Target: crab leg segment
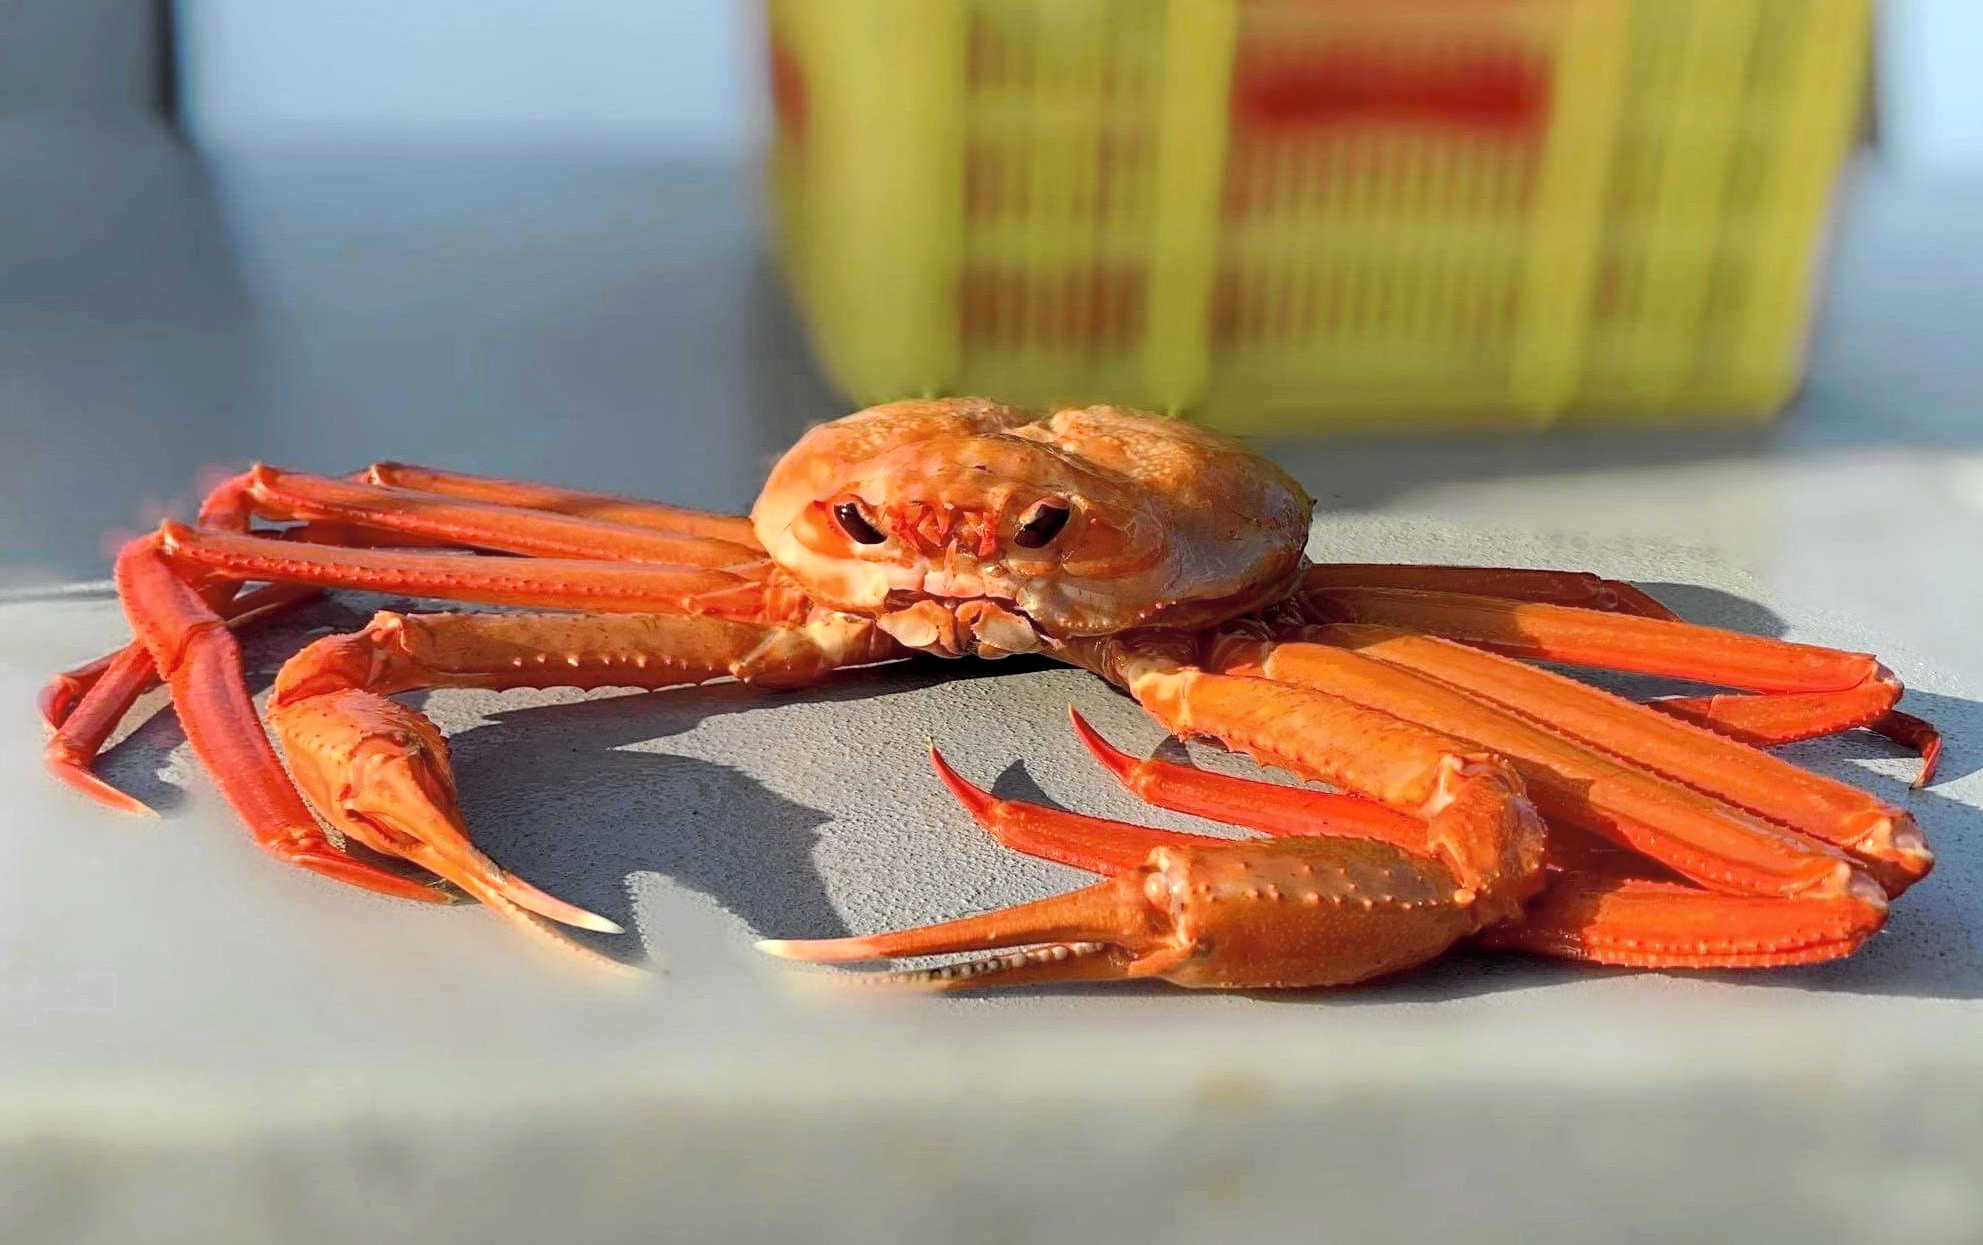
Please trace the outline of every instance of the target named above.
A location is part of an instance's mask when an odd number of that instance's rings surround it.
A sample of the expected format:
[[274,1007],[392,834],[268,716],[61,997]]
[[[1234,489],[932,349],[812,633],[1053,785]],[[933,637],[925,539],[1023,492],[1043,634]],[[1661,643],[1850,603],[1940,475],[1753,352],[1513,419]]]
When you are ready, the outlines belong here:
[[534,556],[632,561],[703,567],[743,566],[763,558],[758,547],[705,536],[690,535],[593,517],[581,517],[457,497],[290,472],[259,466],[221,488],[239,488],[253,514],[266,519],[343,522],[375,531],[396,533],[463,546]]
[[1485,931],[1476,939],[1483,945],[1621,966],[1700,968],[1757,968],[1820,962],[1849,954],[1882,925],[1886,905],[1875,895],[1855,892],[1784,899],[1711,893],[1679,884],[1629,877],[1569,875],[1556,880],[1517,920]]
[[1468,594],[1519,601],[1578,607],[1665,620],[1678,619],[1672,611],[1634,585],[1582,572],[1529,569],[1423,565],[1330,563],[1313,566],[1304,572],[1299,585],[1302,593],[1341,588],[1381,588]]
[[242,579],[259,579],[425,596],[480,603],[630,613],[664,610],[751,618],[764,613],[766,592],[760,578],[730,570],[577,560],[479,557],[442,552],[303,545],[266,537],[197,529],[167,521],[155,538],[172,559]]
[[1434,681],[1347,650],[1313,643],[1278,643],[1232,635],[1214,646],[1212,668],[1323,691],[1460,738],[1509,760],[1519,769],[1537,806],[1551,822],[1564,821],[1645,853],[1709,889],[1767,895],[1842,892],[1857,874],[1844,852],[1687,788],[1630,767],[1594,749]]
[[1085,816],[1028,802],[999,799],[963,779],[932,746],[931,757],[936,772],[978,824],[1003,845],[1032,856],[1107,875],[1125,874],[1141,865],[1155,848],[1218,845],[1225,840]]
[[[51,775],[111,808],[132,813],[150,813],[148,806],[102,781],[90,771],[90,765],[133,703],[159,681],[158,668],[150,652],[141,640],[65,677],[93,674],[81,698],[70,707],[50,703],[63,676],[44,693],[44,713],[57,728],[44,748],[44,763]],[[315,595],[316,589],[292,585],[269,585],[244,595],[227,605],[222,616],[230,628],[238,628]]]
[[1934,859],[1908,813],[1847,785],[1809,772],[1733,740],[1560,675],[1455,642],[1364,624],[1338,624],[1304,629],[1301,638],[1344,649],[1480,697],[1515,714],[1708,795],[1848,850],[1895,896],[1928,872]]
[[[1305,604],[1322,621],[1368,622],[1436,635],[1517,657],[1688,679],[1773,695],[1708,697],[1654,702],[1655,708],[1752,742],[1781,742],[1880,725],[1905,690],[1897,678],[1873,657],[1667,620],[1445,592],[1356,587],[1319,589],[1305,594]],[[1939,742],[1924,722],[1928,735],[1916,741],[1925,758],[1939,753]]]
[[356,860],[331,845],[285,775],[258,720],[241,678],[238,647],[219,615],[168,564],[151,537],[128,543],[116,564],[116,583],[132,626],[171,687],[187,736],[225,797],[245,821],[258,844],[280,859],[366,888],[401,897],[446,902],[449,896],[423,883]]
[[661,531],[713,538],[761,551],[748,517],[719,515],[609,495],[434,469],[393,462],[378,462],[361,474],[369,483],[506,506],[581,517]]
[[1151,759],[1139,761],[1111,745],[1071,708],[1070,717],[1078,737],[1100,764],[1139,797],[1156,806],[1279,835],[1333,835],[1378,839],[1424,855],[1431,852],[1423,822],[1368,798],[1236,778],[1188,766]]

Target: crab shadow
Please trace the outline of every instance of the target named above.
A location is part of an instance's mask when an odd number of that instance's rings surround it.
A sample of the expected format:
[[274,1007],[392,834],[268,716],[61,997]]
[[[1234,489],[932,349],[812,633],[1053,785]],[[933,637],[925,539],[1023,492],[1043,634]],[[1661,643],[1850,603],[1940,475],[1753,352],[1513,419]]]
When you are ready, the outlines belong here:
[[[833,814],[780,794],[739,768],[651,747],[714,717],[776,705],[782,697],[734,685],[719,685],[499,710],[451,736],[462,801],[478,845],[508,869],[561,897],[634,927],[628,879],[643,872],[662,874],[714,901],[756,930],[829,936],[849,932],[814,861],[814,847]],[[1983,772],[1983,703],[1910,689],[1905,705],[1943,728],[1946,744],[1937,785],[1909,791],[1895,763],[1873,768],[1868,761],[1902,757],[1900,749],[1863,731],[1781,749],[1785,758],[1911,810],[1938,853],[1937,870],[1896,903],[1885,930],[1848,960],[1760,973],[1690,972],[1673,975],[1807,991],[1950,998],[1983,998],[1983,843],[1977,834],[1979,772]],[[1257,997],[1284,1005],[1351,1005],[1440,1001],[1635,973],[1461,949],[1419,969],[1348,991],[1261,992]],[[183,737],[172,714],[156,713],[105,755],[101,771],[108,780],[163,810],[177,802]],[[1052,666],[1032,658],[983,663],[919,659],[786,695],[831,703]],[[408,603],[341,596],[247,639],[243,652],[252,687],[264,688],[282,662],[315,633],[360,628],[374,608]],[[1683,584],[1642,584],[1691,619],[1765,635],[1784,634],[1783,620],[1763,606],[1723,592]],[[1017,762],[994,783],[996,795],[1054,805]],[[1578,672],[1596,683],[1635,697],[1683,688],[1671,681]],[[625,959],[642,955],[638,937],[577,935],[606,954]],[[1038,987],[1041,994],[1109,994],[1132,986]],[[1167,759],[1183,759],[1183,749],[1165,745]]]

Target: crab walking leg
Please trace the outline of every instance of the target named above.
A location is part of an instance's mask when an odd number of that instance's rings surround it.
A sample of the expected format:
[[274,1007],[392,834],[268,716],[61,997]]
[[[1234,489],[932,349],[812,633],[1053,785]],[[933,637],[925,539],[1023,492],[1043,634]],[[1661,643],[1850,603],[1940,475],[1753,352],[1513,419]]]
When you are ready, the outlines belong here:
[[1871,656],[1749,635],[1688,623],[1456,593],[1380,588],[1340,588],[1305,594],[1322,622],[1366,622],[1441,636],[1513,656],[1689,679],[1760,692],[1869,692],[1869,701],[1885,700],[1878,710],[1860,715],[1867,721],[1883,712],[1903,691],[1897,679]]
[[259,465],[218,488],[208,507],[219,511],[235,504],[224,496],[233,490],[253,516],[276,520],[311,520],[347,523],[371,530],[441,540],[459,546],[534,556],[632,561],[703,567],[743,566],[763,559],[762,550],[755,545],[613,521],[292,472]]
[[[1436,635],[1516,657],[1687,679],[1773,695],[1710,698],[1705,706],[1695,703],[1694,721],[1710,727],[1728,724],[1740,738],[1745,716],[1769,721],[1784,738],[1807,738],[1880,723],[1905,691],[1900,681],[1873,656],[1754,636],[1688,623],[1453,593],[1392,589],[1340,588],[1306,592],[1303,600],[1318,621],[1368,622]],[[1686,718],[1689,705],[1654,704]],[[1923,753],[1939,751],[1938,741],[1922,740]]]
[[1893,709],[1871,720],[1840,727],[1840,698],[1837,693],[1747,694],[1669,697],[1647,702],[1652,709],[1756,747],[1766,747],[1826,736],[1857,727],[1869,730],[1917,753],[1922,764],[1911,784],[1918,789],[1933,782],[1942,750],[1940,733],[1930,722]]
[[[55,777],[96,800],[120,811],[150,814],[148,806],[97,778],[89,769],[106,741],[137,700],[159,682],[158,668],[144,642],[135,640],[131,645],[92,664],[102,669],[72,709],[56,711],[43,708],[57,728],[44,748],[44,765]],[[317,594],[317,589],[293,585],[267,585],[228,603],[220,613],[232,630],[266,617]]]
[[131,625],[170,686],[186,735],[222,793],[246,823],[258,844],[280,859],[365,888],[400,897],[446,902],[450,897],[430,886],[354,859],[331,845],[281,768],[246,691],[241,674],[238,646],[222,619],[165,558],[153,537],[127,543],[116,564],[115,579]]
[[1155,848],[1218,845],[1227,841],[1216,837],[1178,832],[1091,817],[1024,801],[1002,800],[962,778],[933,746],[930,753],[936,773],[978,824],[1003,845],[1026,854],[1102,874],[1117,875],[1138,868]]
[[168,521],[152,539],[175,561],[236,577],[359,589],[488,604],[625,613],[665,611],[763,619],[774,595],[756,572],[567,559],[483,557],[419,550],[368,549],[300,544],[267,537],[198,529]]
[[1475,940],[1482,945],[1605,964],[1654,968],[1760,968],[1820,962],[1849,955],[1882,925],[1885,906],[1851,893],[1783,899],[1713,893],[1682,884],[1621,876],[1570,874],[1557,878],[1516,920],[1484,931]]
[[1449,737],[1322,693],[1260,680],[1213,675],[1113,641],[1072,646],[1178,734],[1204,734],[1303,776],[1361,790],[1425,821],[1428,842],[1457,844],[1456,856],[1481,863],[1478,886],[1469,886],[1441,860],[1368,838],[1308,837],[1203,844],[1151,838],[1158,831],[1095,819],[1036,821],[1028,850],[1069,850],[1113,867],[1133,848],[1147,848],[1143,862],[1085,890],[918,930],[846,939],[763,942],[762,949],[787,958],[839,962],[1051,944],[1041,950],[906,978],[945,987],[1156,976],[1180,985],[1221,988],[1347,984],[1425,962],[1468,934],[1515,915],[1541,882],[1544,830],[1513,770]]
[[[339,481],[258,467],[214,487],[200,507],[200,526],[245,534],[253,517],[309,520],[280,538],[322,544],[365,546],[379,544],[366,533],[391,535],[396,543],[439,548],[477,547],[515,553],[645,561],[701,566],[746,566],[761,557],[761,546],[732,520],[669,507],[625,503],[624,519],[569,519],[559,513],[527,514],[529,500],[594,506],[614,499],[405,469],[410,475],[430,474],[442,485],[494,486],[495,496],[468,498],[488,505],[450,507],[442,497],[398,493],[363,482]],[[44,720],[55,730],[120,655],[113,653],[51,679],[38,701]],[[126,706],[144,692],[127,657],[123,668]],[[207,600],[218,609],[235,590],[234,581],[220,580]],[[123,653],[143,652],[143,645],[134,641]],[[505,492],[516,497],[515,503],[503,503]]]
[[52,676],[37,695],[37,708],[45,724],[52,729],[59,729],[79,703],[110,670],[118,659],[134,650],[141,654],[146,651],[135,641],[124,648],[105,654],[94,660]]
[[381,613],[361,632],[323,637],[286,663],[277,678],[268,718],[301,788],[314,808],[344,833],[382,852],[400,856],[448,879],[507,916],[522,917],[514,908],[586,928],[617,929],[612,923],[545,895],[503,871],[471,845],[460,813],[446,742],[428,718],[387,696],[430,687],[674,687],[728,677],[771,687],[813,683],[841,666],[866,664],[902,655],[891,639],[865,621],[830,614],[803,625],[783,627],[683,615],[518,615]]
[[1436,680],[1710,796],[1846,849],[1894,896],[1929,872],[1934,859],[1909,813],[1848,785],[1814,774],[1751,747],[1564,676],[1456,642],[1367,624],[1336,624],[1303,629],[1298,638],[1343,649]]
[[[119,660],[131,654],[147,653],[142,643],[134,640],[122,648],[53,676],[37,696],[37,708],[47,726],[58,731],[101,679],[112,672]],[[255,591],[256,601],[236,603],[235,596],[242,585],[236,581],[218,578],[199,589],[211,607],[221,611],[232,626],[245,625],[317,594],[317,589],[295,589],[292,595],[280,595],[272,584]],[[148,688],[148,683],[133,693],[132,700]]]
[[[1275,836],[1330,835],[1378,839],[1420,854],[1433,854],[1423,822],[1368,798],[1233,777],[1156,759],[1138,760],[1109,744],[1072,708],[1070,717],[1078,737],[1097,761],[1133,793],[1155,806],[1258,830]],[[1465,866],[1455,859],[1456,872],[1464,872]]]
[[1326,563],[1310,567],[1301,577],[1300,592],[1340,588],[1387,588],[1470,594],[1516,601],[1557,604],[1666,620],[1679,620],[1673,611],[1634,585],[1584,572],[1439,565]]
[[712,538],[761,550],[748,517],[712,514],[662,504],[570,489],[434,469],[393,462],[377,462],[361,474],[369,483],[558,514],[573,515],[660,531]]
[[1209,667],[1325,691],[1449,734],[1508,759],[1521,773],[1538,808],[1551,823],[1569,823],[1645,854],[1705,887],[1721,891],[1782,896],[1836,893],[1857,887],[1884,893],[1842,850],[1655,775],[1444,684],[1343,649],[1313,643],[1265,641],[1246,634],[1230,634],[1215,643]]

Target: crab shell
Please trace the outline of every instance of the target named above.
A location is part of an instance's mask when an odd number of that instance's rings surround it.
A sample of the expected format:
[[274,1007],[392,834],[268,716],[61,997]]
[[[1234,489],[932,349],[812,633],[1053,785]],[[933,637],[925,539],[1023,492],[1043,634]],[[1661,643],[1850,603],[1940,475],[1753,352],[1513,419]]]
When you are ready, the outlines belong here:
[[[1285,595],[1300,567],[1313,502],[1290,477],[1243,446],[1172,418],[1105,406],[1063,410],[1048,416],[979,399],[904,401],[871,408],[812,429],[775,466],[751,515],[755,532],[767,551],[822,607],[874,617],[882,628],[909,647],[951,655],[997,656],[1049,647],[1057,640],[1151,626],[1198,628],[1259,608]],[[1042,506],[1067,513],[1064,525],[1036,548],[1014,538]],[[854,533],[836,514],[850,503],[858,517]]]

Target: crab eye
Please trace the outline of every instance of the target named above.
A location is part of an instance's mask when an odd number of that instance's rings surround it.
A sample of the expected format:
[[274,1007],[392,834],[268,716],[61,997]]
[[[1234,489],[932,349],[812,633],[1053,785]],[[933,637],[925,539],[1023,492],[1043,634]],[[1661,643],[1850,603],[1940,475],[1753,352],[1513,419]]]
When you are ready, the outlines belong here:
[[886,539],[885,535],[875,527],[863,512],[858,501],[849,500],[836,504],[832,509],[834,519],[843,532],[851,539],[861,544],[872,545],[883,543]]
[[1014,543],[1023,548],[1038,549],[1052,542],[1064,528],[1071,514],[1070,507],[1064,502],[1045,500],[1035,504],[1022,519],[1013,536]]

